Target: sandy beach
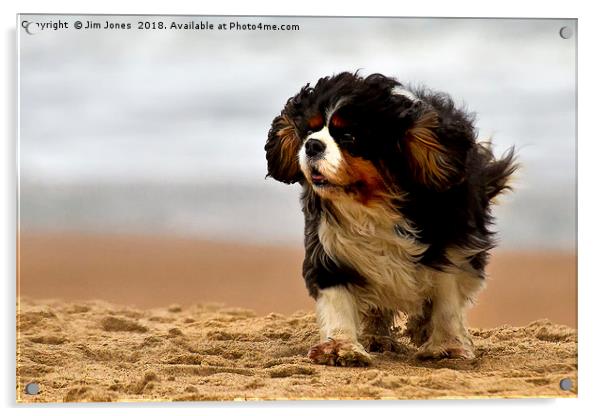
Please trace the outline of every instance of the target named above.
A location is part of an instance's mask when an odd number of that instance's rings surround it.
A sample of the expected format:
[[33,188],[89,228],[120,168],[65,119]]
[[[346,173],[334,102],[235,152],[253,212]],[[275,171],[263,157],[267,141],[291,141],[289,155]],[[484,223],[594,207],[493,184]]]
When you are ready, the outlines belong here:
[[[577,390],[576,255],[566,252],[495,252],[489,269],[489,284],[468,319],[477,350],[474,361],[445,360],[434,362],[417,361],[413,356],[416,348],[401,336],[402,352],[374,354],[374,364],[368,368],[334,368],[311,364],[306,357],[308,349],[319,340],[312,301],[307,294],[299,271],[304,252],[298,247],[257,246],[187,239],[129,236],[54,234],[21,234],[19,250],[19,274],[17,398],[19,402],[302,399],[410,399],[476,397],[575,397]],[[40,385],[39,395],[25,395],[24,386],[32,381]],[[574,385],[570,392],[559,389],[559,380],[569,377]]]
[[[470,397],[575,397],[577,392],[577,338],[575,329],[541,320],[522,327],[503,326],[493,329],[472,329],[476,350],[476,359],[468,361],[446,359],[434,362],[417,361],[413,357],[415,349],[406,338],[399,338],[404,348],[400,353],[373,353],[374,365],[366,368],[340,368],[311,364],[305,356],[309,347],[318,341],[315,316],[302,311],[288,315],[274,313],[259,315],[248,309],[226,307],[214,304],[196,305],[185,308],[177,305],[141,310],[100,302],[74,303],[26,300],[21,303],[19,317],[17,397],[20,402],[251,400],[262,399],[420,399]],[[24,385],[34,381],[41,387],[38,395],[24,395]],[[559,380],[569,377],[574,386],[569,392],[559,389]]]
[[[228,242],[215,242],[181,238],[111,235],[61,234],[23,234],[20,239],[19,254],[19,294],[39,300],[53,298],[69,301],[104,300],[112,303],[140,308],[160,307],[176,303],[185,306],[217,301],[231,306],[253,309],[260,314],[276,313],[289,314],[299,310],[313,311],[314,302],[307,294],[301,274],[303,251],[301,243],[296,247],[247,245]],[[471,326],[488,328],[506,324],[520,326],[542,318],[577,328],[576,253],[561,251],[494,251],[488,269],[488,283],[468,317]]]

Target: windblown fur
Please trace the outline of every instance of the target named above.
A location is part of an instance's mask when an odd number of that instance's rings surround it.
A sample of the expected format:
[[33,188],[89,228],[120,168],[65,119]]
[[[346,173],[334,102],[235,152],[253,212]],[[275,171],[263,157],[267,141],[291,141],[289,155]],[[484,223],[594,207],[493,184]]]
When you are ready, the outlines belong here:
[[[310,295],[317,300],[318,315],[325,342],[313,348],[309,355],[313,361],[344,365],[368,364],[369,356],[357,345],[362,334],[382,331],[382,321],[391,326],[391,316],[404,311],[409,317],[408,334],[420,345],[419,354],[426,358],[445,356],[472,357],[472,346],[464,325],[464,311],[482,287],[488,252],[494,245],[491,208],[493,198],[510,187],[507,182],[517,166],[512,148],[500,159],[496,159],[489,144],[477,142],[473,115],[456,106],[448,95],[424,89],[409,89],[392,78],[377,74],[365,77],[346,72],[334,76],[321,78],[313,87],[308,84],[287,101],[281,113],[273,121],[265,148],[268,165],[268,175],[284,183],[299,183],[305,223],[305,256],[303,274]],[[359,322],[372,322],[362,328]]]

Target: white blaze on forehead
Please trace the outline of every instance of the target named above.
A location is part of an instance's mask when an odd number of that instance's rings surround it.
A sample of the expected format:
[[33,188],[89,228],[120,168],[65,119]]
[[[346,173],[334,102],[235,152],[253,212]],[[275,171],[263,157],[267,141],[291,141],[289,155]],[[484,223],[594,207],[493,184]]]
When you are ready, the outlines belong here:
[[342,97],[337,101],[335,105],[328,110],[326,116],[327,122],[326,124],[328,125],[333,114],[337,111],[345,104],[349,101],[347,97]]
[[418,97],[410,91],[400,86],[397,86],[392,89],[392,94],[397,95],[403,96],[414,102],[419,101],[420,101]]

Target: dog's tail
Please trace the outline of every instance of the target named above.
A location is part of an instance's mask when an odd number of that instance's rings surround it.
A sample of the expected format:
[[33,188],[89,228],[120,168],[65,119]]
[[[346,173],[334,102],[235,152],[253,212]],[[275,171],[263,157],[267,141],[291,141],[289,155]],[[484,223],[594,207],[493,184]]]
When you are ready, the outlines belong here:
[[511,190],[510,179],[511,177],[519,167],[519,165],[516,160],[516,156],[514,147],[512,147],[505,152],[500,159],[496,159],[489,144],[481,144],[481,149],[485,158],[486,162],[484,166],[485,188],[486,196],[490,201],[500,194],[507,190]]

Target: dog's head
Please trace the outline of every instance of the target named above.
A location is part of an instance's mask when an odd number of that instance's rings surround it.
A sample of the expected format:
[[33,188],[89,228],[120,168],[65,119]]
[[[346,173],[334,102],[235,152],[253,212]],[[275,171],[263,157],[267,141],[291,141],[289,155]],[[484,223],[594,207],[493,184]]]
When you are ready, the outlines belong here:
[[435,96],[437,107],[422,99],[423,91],[409,91],[394,79],[378,74],[374,74],[364,78],[356,74],[345,72],[335,76],[322,78],[312,87],[307,85],[296,95],[288,100],[282,112],[273,121],[265,147],[268,164],[268,175],[284,183],[307,182],[321,197],[331,199],[350,197],[365,202],[394,191],[417,187],[441,190],[447,189],[463,177],[462,162],[470,145],[453,137],[473,137],[470,119],[453,117],[454,123],[447,120],[445,112],[451,104],[447,96]]

